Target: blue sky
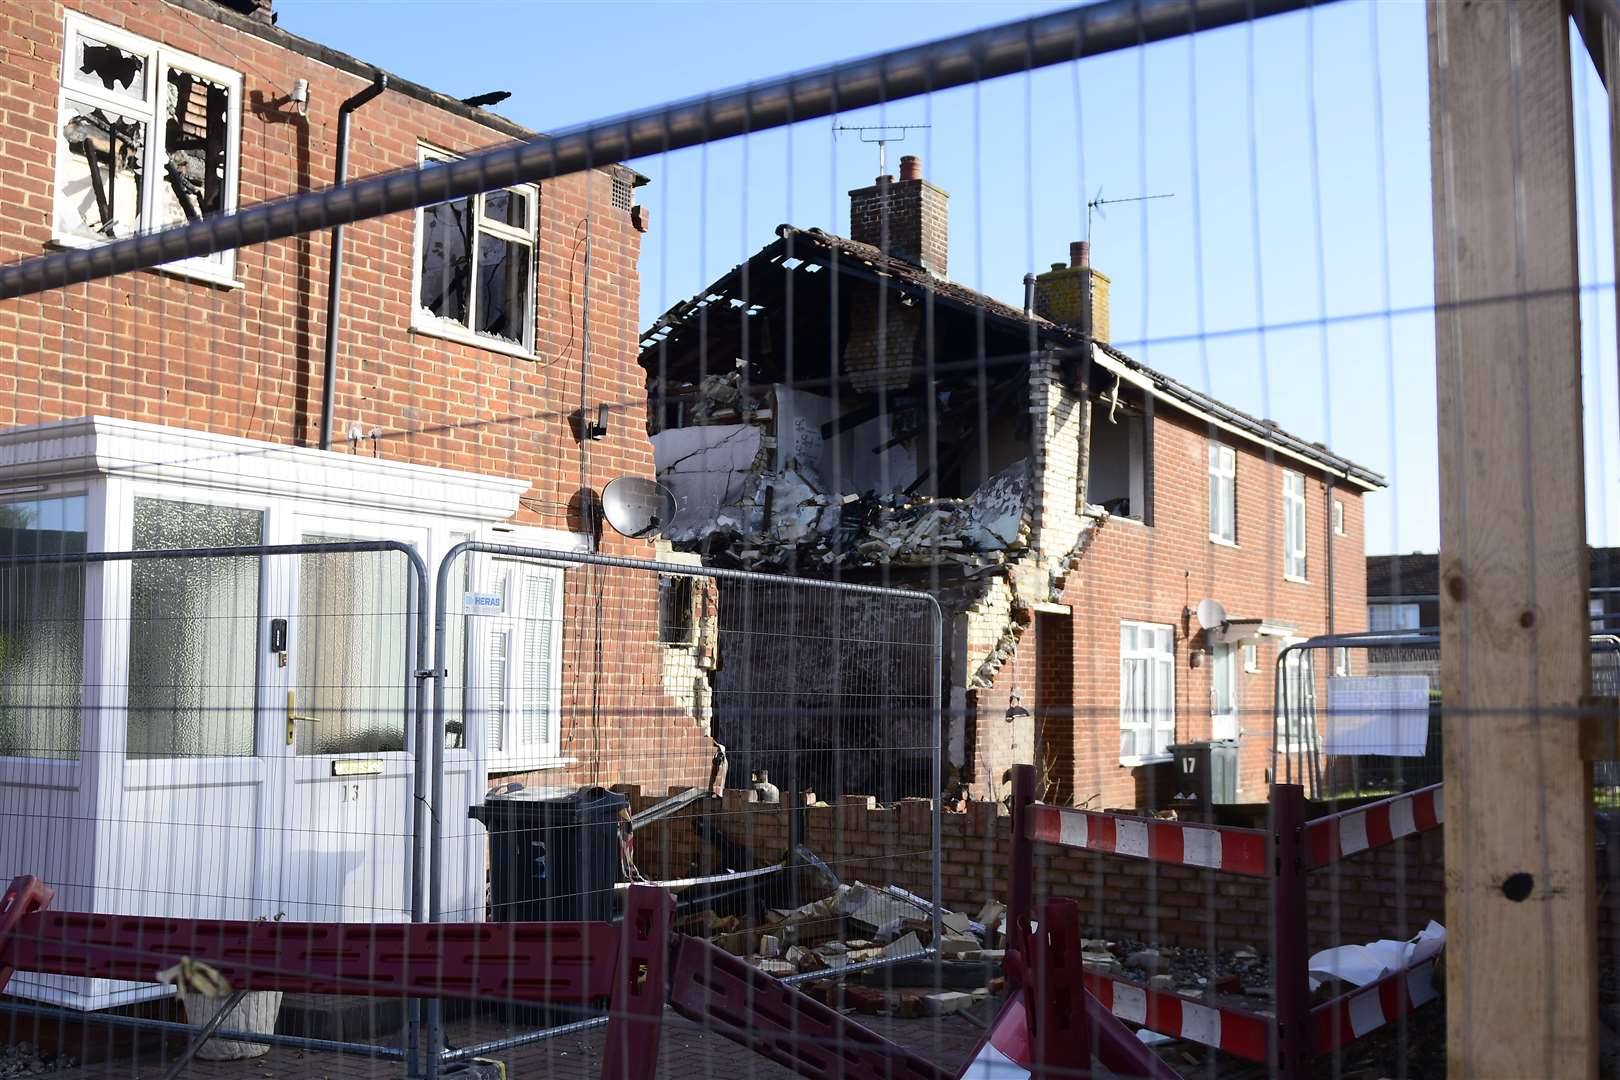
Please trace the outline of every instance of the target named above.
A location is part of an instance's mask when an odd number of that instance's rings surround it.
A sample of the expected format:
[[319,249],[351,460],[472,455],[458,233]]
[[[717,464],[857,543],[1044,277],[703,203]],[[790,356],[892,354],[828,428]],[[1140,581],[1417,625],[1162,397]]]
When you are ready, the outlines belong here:
[[[1173,198],[1109,207],[1091,223],[1094,265],[1112,277],[1113,341],[1143,362],[1388,475],[1393,488],[1368,500],[1368,552],[1434,550],[1438,542],[1426,44],[1421,3],[1353,1],[847,115],[842,124],[929,123],[890,151],[922,155],[925,175],[951,193],[950,277],[1017,304],[1024,272],[1065,259],[1069,241],[1086,236],[1085,197],[1173,193]],[[588,3],[277,0],[282,26],[459,97],[503,88],[514,94],[498,111],[536,129],[546,130],[1064,6],[1029,2]],[[779,222],[847,232],[847,190],[870,183],[877,170],[876,149],[819,122],[632,163],[654,181],[641,195],[654,212],[642,259],[642,325],[765,244]],[[1589,536],[1594,543],[1620,543],[1620,456],[1605,94],[1576,42],[1575,95],[1583,309]]]

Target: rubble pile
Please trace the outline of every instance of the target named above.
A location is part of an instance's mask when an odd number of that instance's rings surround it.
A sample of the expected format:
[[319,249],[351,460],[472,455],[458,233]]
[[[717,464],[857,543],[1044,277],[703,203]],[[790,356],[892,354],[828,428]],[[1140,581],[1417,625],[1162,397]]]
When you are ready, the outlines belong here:
[[[745,381],[742,365],[730,372],[705,374],[698,383],[668,387],[655,379],[655,390],[685,401],[679,425],[663,427],[653,435],[659,478],[676,496],[677,512],[665,536],[679,545],[703,551],[709,558],[755,567],[819,564],[830,566],[921,566],[956,563],[970,573],[1003,564],[1029,546],[1030,462],[1023,457],[990,476],[964,498],[915,495],[926,476],[908,447],[916,433],[887,429],[877,451],[894,451],[894,469],[874,473],[863,463],[868,449],[833,452],[820,424],[802,415],[787,415],[807,399],[795,398]],[[875,413],[856,427],[878,422]]]
[[703,533],[706,550],[713,556],[729,555],[753,567],[818,562],[828,566],[930,565],[953,562],[970,571],[1001,565],[1028,547],[1030,532],[1025,513],[1028,461],[1020,461],[991,477],[968,498],[932,498],[896,492],[832,493],[813,470],[790,463],[780,471],[757,470],[744,485],[741,499],[718,516]]
[[[992,994],[1004,952],[989,946],[996,931],[986,923],[1000,921],[1004,908],[996,902],[986,904],[976,919],[959,912],[941,911],[941,936],[933,938],[929,902],[894,885],[881,889],[858,882],[839,885],[830,895],[792,910],[771,909],[752,927],[737,915],[720,916],[710,909],[694,913],[678,921],[678,931],[703,937],[775,978],[825,972],[828,978],[810,980],[805,992],[826,1003],[863,1012],[908,1016],[937,1015],[966,1008]],[[846,977],[879,960],[896,964],[909,958],[923,959],[934,946],[948,964],[976,966],[967,989],[888,990],[845,983]]]
[[29,1077],[72,1068],[77,1064],[76,1060],[68,1055],[44,1051],[27,1040],[11,1045],[0,1045],[0,1078]]

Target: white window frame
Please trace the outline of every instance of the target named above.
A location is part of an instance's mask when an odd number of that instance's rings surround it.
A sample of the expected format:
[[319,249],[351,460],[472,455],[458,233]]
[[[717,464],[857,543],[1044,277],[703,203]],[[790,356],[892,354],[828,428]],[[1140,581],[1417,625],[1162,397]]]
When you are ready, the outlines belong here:
[[1244,674],[1256,674],[1260,672],[1260,668],[1257,643],[1253,640],[1242,643],[1243,665]]
[[[1238,738],[1240,732],[1237,670],[1238,662],[1236,646],[1224,643],[1215,645],[1211,654],[1211,740],[1230,740]],[[1226,690],[1228,709],[1219,710],[1219,691],[1224,683]]]
[[[1302,701],[1309,704],[1309,712],[1298,715],[1299,719],[1314,726],[1316,722],[1313,650],[1300,648],[1288,653],[1289,646],[1298,645],[1307,639],[1300,637],[1287,637],[1279,645],[1279,663],[1281,678],[1285,686],[1290,678],[1302,678],[1298,687]],[[1297,726],[1286,723],[1289,718],[1280,714],[1283,701],[1280,692],[1274,704],[1279,713],[1279,720],[1276,726],[1280,740],[1279,753],[1297,753],[1308,749],[1310,743],[1305,737],[1304,723]]]
[[[1126,620],[1121,622],[1120,705],[1120,733],[1129,729],[1158,731],[1148,745],[1159,745],[1161,735],[1165,750],[1146,754],[1120,755],[1120,766],[1132,767],[1168,761],[1172,758],[1167,748],[1175,737],[1175,636],[1173,626]],[[1131,660],[1144,662],[1168,670],[1167,688],[1168,702],[1161,704],[1150,701],[1144,707],[1150,714],[1145,721],[1136,721],[1126,717],[1126,663]],[[1167,649],[1137,647],[1130,649],[1123,647],[1126,630],[1147,631],[1169,643]],[[1155,684],[1151,669],[1146,683],[1149,693]],[[1156,707],[1159,713],[1156,717],[1151,714]]]
[[[1419,629],[1421,620],[1420,605],[1416,603],[1399,603],[1373,602],[1368,605],[1368,623],[1370,631],[1383,632]],[[1381,617],[1384,612],[1390,613],[1387,619]],[[1381,621],[1387,624],[1382,626],[1378,625]]]
[[1335,499],[1332,504],[1333,522],[1333,532],[1337,535],[1342,536],[1346,535],[1345,514],[1345,506],[1342,500]]
[[[229,95],[225,185],[222,213],[234,212],[238,204],[243,79],[239,72],[69,11],[65,15],[61,75],[58,85],[55,125],[56,153],[51,211],[51,241],[58,246],[90,249],[112,241],[87,237],[63,229],[56,196],[66,181],[67,163],[71,154],[67,145],[64,120],[70,104],[112,111],[147,124],[142,186],[142,221],[138,233],[159,231],[163,227],[157,220],[163,177],[164,90],[167,70],[175,68],[225,86]],[[142,57],[145,66],[142,99],[71,82],[76,45],[82,34]],[[162,266],[165,271],[235,287],[235,249],[215,255],[185,259]]]
[[[505,189],[521,195],[527,200],[530,220],[527,230],[484,220],[483,212],[484,194],[470,196],[474,227],[471,256],[476,260],[480,232],[528,245],[530,251],[527,314],[523,341],[519,343],[480,332],[455,320],[439,316],[422,306],[421,299],[425,207],[415,211],[411,287],[411,326],[413,331],[525,359],[533,359],[538,318],[537,273],[539,251],[540,191],[536,184],[520,184]],[[461,155],[428,144],[418,144],[419,166],[459,160]],[[469,318],[476,320],[478,279],[476,264],[468,294]]]
[[[478,724],[478,738],[483,740],[486,771],[532,771],[556,766],[561,757],[561,721],[563,609],[564,573],[560,566],[539,562],[491,557],[474,574],[482,580],[481,592],[501,592],[506,599],[501,613],[472,619],[480,632],[470,634],[468,671],[482,673],[469,696],[473,699],[466,724]],[[522,637],[528,622],[538,619],[549,620],[553,630],[549,642],[551,682],[543,702],[547,715],[546,734],[539,742],[524,740],[522,726]],[[487,693],[487,670],[492,642],[498,637],[506,638],[506,679],[499,721],[501,736],[499,748],[489,737],[492,710]],[[522,610],[521,577],[533,573],[552,578],[550,609],[540,614]]]
[[1347,677],[1351,675],[1351,650],[1347,647],[1336,647],[1333,651],[1333,676],[1338,677]]
[[1209,505],[1209,538],[1212,543],[1237,547],[1235,482],[1236,466],[1236,450],[1219,442],[1210,442],[1208,450]]
[[1282,476],[1284,562],[1283,575],[1285,580],[1303,583],[1307,582],[1307,539],[1306,488],[1304,474],[1290,470],[1284,470]]

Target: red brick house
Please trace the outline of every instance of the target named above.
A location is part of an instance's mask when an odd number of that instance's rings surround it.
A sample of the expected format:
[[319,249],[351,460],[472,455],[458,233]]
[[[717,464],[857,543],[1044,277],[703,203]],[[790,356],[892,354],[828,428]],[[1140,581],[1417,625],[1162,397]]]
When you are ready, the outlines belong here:
[[[383,538],[412,544],[431,570],[462,539],[651,556],[651,545],[600,533],[591,495],[616,476],[652,474],[636,358],[637,260],[645,216],[635,204],[636,172],[616,165],[348,227],[337,338],[331,449],[319,448],[329,237],[318,233],[0,304],[0,555]],[[174,865],[138,852],[191,851],[188,914],[262,914],[264,904],[325,918],[350,900],[296,896],[276,883],[323,876],[378,918],[399,916],[414,733],[402,557],[374,554],[245,560],[187,571],[162,563],[0,570],[0,812],[6,875],[25,871],[70,884],[64,908],[159,912]],[[8,185],[0,207],[0,261],[16,262],[56,248],[85,246],[329,184],[340,104],[374,83],[372,66],[275,27],[267,0],[0,1],[0,119]],[[464,812],[494,777],[521,773],[548,783],[706,783],[715,747],[700,716],[664,693],[665,653],[653,631],[572,639],[575,616],[596,606],[588,571],[478,556],[460,573],[468,595],[500,596],[500,618],[454,618],[447,762],[450,833],[473,836]],[[353,114],[349,176],[413,167],[534,133],[447,95],[390,75],[386,91]],[[230,854],[203,859],[192,839],[201,820],[373,835],[389,851]],[[479,858],[454,864],[448,910],[482,911]],[[614,602],[657,609],[656,580],[617,580]],[[50,792],[49,830],[21,828],[41,793]],[[606,430],[584,434],[576,418],[606,405]],[[127,989],[97,987],[74,1000],[112,1003]],[[611,711],[626,700],[638,705],[629,721]]]
[[[1108,279],[1090,267],[1086,244],[1072,245],[1070,261],[1027,279],[1023,311],[950,281],[947,272],[948,197],[907,157],[899,175],[851,193],[851,238],[786,226],[755,256],[655,322],[642,336],[659,473],[680,499],[674,542],[714,562],[929,589],[947,610],[945,763],[966,790],[999,795],[1012,763],[1040,764],[1050,798],[1114,807],[1159,804],[1175,792],[1168,746],[1212,738],[1238,741],[1240,799],[1263,799],[1273,743],[1273,684],[1279,645],[1316,634],[1366,628],[1362,497],[1384,485],[1373,472],[1141,365],[1109,344]],[[716,710],[717,736],[735,746],[750,719]],[[1193,614],[1202,599],[1218,601],[1228,619],[1205,631]],[[818,737],[796,729],[773,733],[770,745],[812,746]],[[914,745],[922,733],[886,730],[869,746]],[[871,785],[897,786],[880,770]]]

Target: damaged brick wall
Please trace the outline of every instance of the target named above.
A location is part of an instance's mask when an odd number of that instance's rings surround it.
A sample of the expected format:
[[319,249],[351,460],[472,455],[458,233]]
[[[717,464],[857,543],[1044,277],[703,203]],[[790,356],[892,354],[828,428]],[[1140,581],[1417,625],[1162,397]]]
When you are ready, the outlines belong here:
[[751,772],[764,769],[784,791],[809,789],[822,792],[875,791],[887,799],[930,791],[932,730],[930,685],[933,647],[930,604],[872,595],[801,589],[764,583],[720,581],[717,668],[713,676],[714,736],[727,750],[732,785],[746,786]]
[[[640,236],[630,211],[614,204],[615,172],[598,170],[545,184],[539,200],[534,360],[432,336],[412,329],[415,215],[397,214],[348,228],[344,314],[335,397],[334,450],[521,479],[530,483],[515,522],[576,531],[590,528],[581,515],[580,488],[598,491],[612,477],[654,473],[637,352]],[[314,445],[319,421],[328,236],[312,233],[238,251],[233,288],[157,272],[142,272],[17,300],[0,309],[0,429],[97,414],[292,445]],[[0,258],[11,264],[49,249],[65,11],[72,10],[241,72],[240,206],[326,186],[331,178],[338,105],[370,83],[320,47],[198,0],[129,4],[108,0],[24,3],[0,2],[0,120],[7,148],[8,188],[0,206]],[[514,137],[515,126],[488,113],[475,115],[447,98],[422,99],[395,86],[358,115],[351,136],[349,174],[357,177],[416,165],[419,143],[465,153]],[[614,780],[622,766],[646,767],[646,755],[612,750],[592,723],[563,735],[577,755],[605,754],[596,764]],[[659,663],[656,638],[611,644],[614,659],[656,685]],[[589,407],[608,402],[611,420],[605,438],[578,443],[567,415],[580,404],[582,383]],[[676,743],[703,736],[690,719],[673,720],[663,702],[638,730]],[[648,557],[652,548],[607,532],[601,548],[608,553]],[[310,83],[308,116],[301,118],[285,97],[298,78]],[[656,610],[655,586],[648,581],[632,597]],[[569,604],[590,599],[571,569]],[[681,760],[704,758],[692,780],[707,778],[707,756],[693,751]],[[355,443],[343,438],[353,424],[369,436]],[[590,356],[581,315],[588,305]],[[583,273],[588,234],[592,273]]]
[[[1335,630],[1346,633],[1366,628],[1362,500],[1358,489],[1337,485],[1332,496],[1344,503],[1345,535],[1333,535],[1324,480],[1301,463],[1281,458],[1270,460],[1250,444],[1232,441],[1237,450],[1236,515],[1238,534],[1236,546],[1213,543],[1208,538],[1208,428],[1163,410],[1156,414],[1152,457],[1154,513],[1152,526],[1115,516],[1088,538],[1089,545],[1066,576],[1058,602],[1072,610],[1074,622],[1075,729],[1061,749],[1060,787],[1078,802],[1094,796],[1096,807],[1144,807],[1170,793],[1163,765],[1124,767],[1119,764],[1120,624],[1126,620],[1169,625],[1175,628],[1175,741],[1209,739],[1212,665],[1204,655],[1198,668],[1189,662],[1199,629],[1186,612],[1204,598],[1218,599],[1232,618],[1256,617],[1293,624],[1301,637],[1327,631],[1326,546],[1335,545]],[[1236,674],[1240,735],[1239,800],[1264,801],[1272,740],[1276,639],[1267,639],[1258,649],[1259,672]],[[1307,582],[1283,579],[1281,473],[1285,468],[1306,473]]]

